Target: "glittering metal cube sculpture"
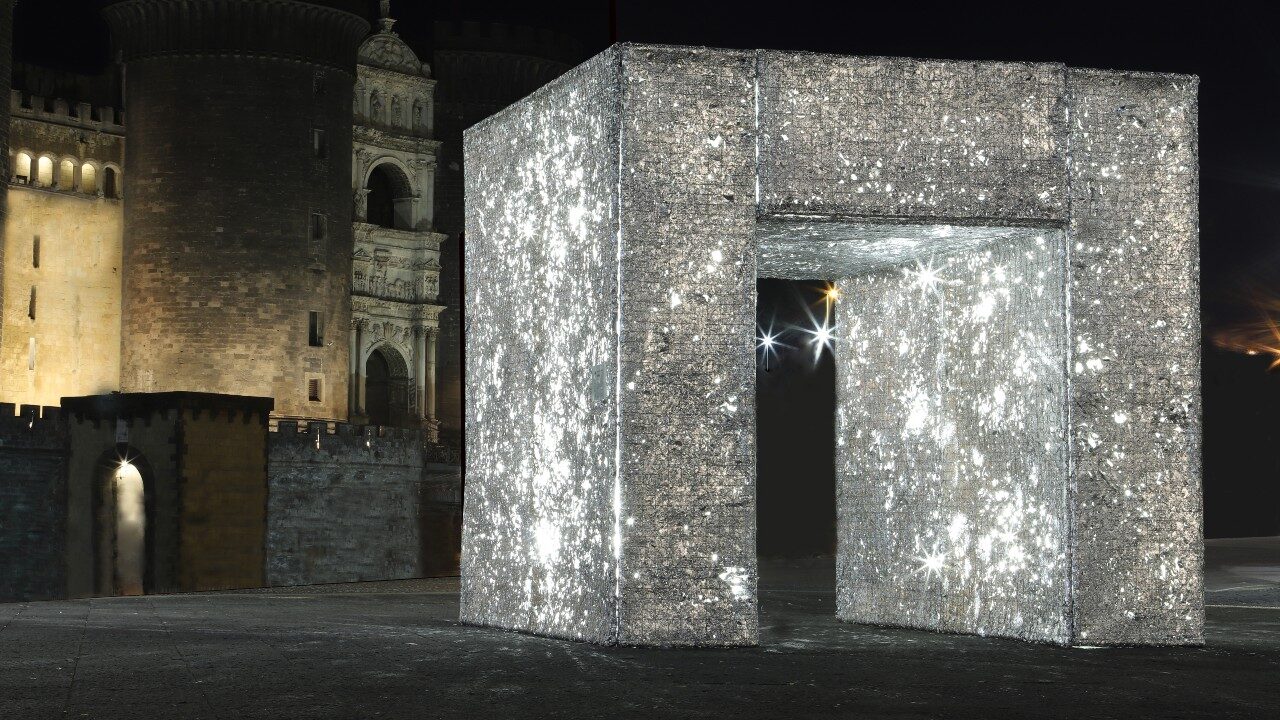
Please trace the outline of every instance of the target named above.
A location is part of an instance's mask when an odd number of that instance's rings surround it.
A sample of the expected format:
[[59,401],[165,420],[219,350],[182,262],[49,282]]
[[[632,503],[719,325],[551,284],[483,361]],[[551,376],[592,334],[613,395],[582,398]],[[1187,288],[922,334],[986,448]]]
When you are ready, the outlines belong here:
[[950,62],[620,44],[466,133],[467,485],[464,518],[462,620],[605,644],[724,645],[756,643],[754,330],[756,277],[834,278],[842,290],[835,350],[837,373],[838,617],[848,620],[1080,644],[1192,644],[1202,642],[1196,84],[1192,77],[1075,70],[1052,64]]

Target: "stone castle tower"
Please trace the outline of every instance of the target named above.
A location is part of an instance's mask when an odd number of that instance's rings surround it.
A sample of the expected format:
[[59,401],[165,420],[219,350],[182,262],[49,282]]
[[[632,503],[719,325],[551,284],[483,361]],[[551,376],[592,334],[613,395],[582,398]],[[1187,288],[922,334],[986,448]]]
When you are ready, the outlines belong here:
[[463,326],[461,269],[464,216],[462,130],[504,108],[558,77],[586,57],[579,41],[555,31],[495,23],[441,21],[434,24],[432,66],[439,88],[435,108],[435,136],[441,141],[435,199],[435,226],[446,238],[441,246],[440,303],[446,307],[439,315],[438,413],[441,438],[459,440],[462,432],[462,330]]
[[[10,94],[12,51],[12,0],[0,0],[0,92],[4,93],[0,97],[0,181],[7,181],[10,176],[8,160],[9,98]],[[0,192],[0,309],[4,306],[4,289],[3,276],[5,246],[5,231],[7,215],[7,192]],[[4,324],[0,314],[0,344],[3,343]]]
[[[176,390],[274,397],[275,417],[423,427],[427,436],[456,447],[462,436],[462,130],[557,77],[582,57],[578,43],[556,32],[496,24],[436,22],[429,65],[396,33],[385,1],[378,29],[370,32],[363,0],[114,0],[105,9],[120,60],[101,75],[83,75],[16,63],[0,119],[7,204],[0,254],[0,401],[54,406],[65,396]],[[0,38],[0,83],[9,84],[9,23]],[[14,0],[0,0],[0,12],[9,12]]]
[[184,390],[274,397],[277,415],[345,420],[348,414],[348,383],[352,217],[351,175],[353,86],[357,49],[369,30],[361,2],[252,2],[245,0],[176,3],[147,0],[121,0],[104,11],[126,66],[125,103],[131,118],[123,188],[125,198],[121,338],[121,389],[127,393]]

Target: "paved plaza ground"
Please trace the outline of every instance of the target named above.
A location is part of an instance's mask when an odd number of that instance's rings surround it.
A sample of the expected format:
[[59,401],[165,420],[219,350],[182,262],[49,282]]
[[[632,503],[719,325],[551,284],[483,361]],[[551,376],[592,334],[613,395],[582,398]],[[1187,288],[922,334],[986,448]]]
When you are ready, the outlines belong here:
[[458,624],[456,578],[234,592],[0,605],[0,719],[125,718],[132,720],[196,718],[593,718],[760,718],[845,717],[876,718],[1280,718],[1280,539],[1209,542],[1207,645],[1203,648],[1069,649],[1014,641],[842,624],[835,620],[830,560],[762,564],[761,648],[727,650],[661,650],[598,647]]

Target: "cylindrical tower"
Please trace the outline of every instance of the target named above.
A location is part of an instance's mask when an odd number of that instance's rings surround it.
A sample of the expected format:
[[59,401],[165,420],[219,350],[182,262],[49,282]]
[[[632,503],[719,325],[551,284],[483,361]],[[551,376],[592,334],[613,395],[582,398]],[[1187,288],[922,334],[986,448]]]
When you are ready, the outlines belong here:
[[125,98],[130,129],[122,182],[125,205],[122,323],[122,391],[198,391],[274,397],[276,415],[320,419],[346,419],[353,200],[350,187],[352,143],[351,114],[357,47],[368,31],[360,1],[236,0],[121,0],[104,10],[125,64]]
[[439,317],[440,333],[437,379],[437,412],[442,440],[460,443],[462,431],[462,260],[461,233],[464,223],[462,130],[486,118],[536,90],[586,58],[578,41],[556,32],[518,26],[464,22],[437,22],[434,27],[433,71],[437,81],[435,120],[437,138],[442,141],[435,184],[435,226],[447,239],[442,243],[439,300],[446,308]]
[[[13,6],[12,0],[0,0],[0,93],[0,143],[0,308],[3,308],[3,302],[5,246],[5,230],[7,222],[7,185],[11,176],[9,162],[8,135],[10,121],[9,116],[11,85]],[[3,334],[3,323],[0,323],[0,340]]]

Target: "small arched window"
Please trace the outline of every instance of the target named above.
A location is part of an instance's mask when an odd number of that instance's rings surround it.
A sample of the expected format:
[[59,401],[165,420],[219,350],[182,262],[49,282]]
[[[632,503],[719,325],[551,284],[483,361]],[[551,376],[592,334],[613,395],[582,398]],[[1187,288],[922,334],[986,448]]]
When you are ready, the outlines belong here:
[[42,157],[38,159],[37,168],[37,182],[39,186],[46,187],[51,186],[54,181],[54,166],[52,158],[47,157]]
[[14,170],[14,174],[17,181],[23,185],[32,181],[32,156],[26,153],[19,153],[17,156]]
[[75,190],[75,173],[77,165],[73,160],[67,159],[60,162],[58,177],[58,185],[61,190]]
[[96,194],[98,188],[96,167],[89,163],[84,163],[81,169],[81,191],[88,194]]

